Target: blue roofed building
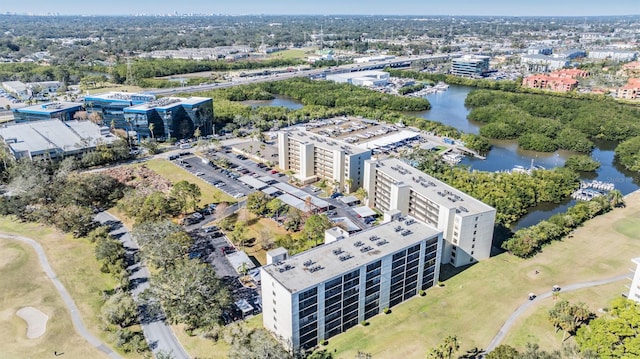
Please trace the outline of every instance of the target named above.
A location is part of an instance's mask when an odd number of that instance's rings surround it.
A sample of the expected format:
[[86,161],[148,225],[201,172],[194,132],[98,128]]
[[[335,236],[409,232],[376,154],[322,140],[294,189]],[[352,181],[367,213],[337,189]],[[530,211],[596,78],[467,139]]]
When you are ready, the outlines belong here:
[[64,121],[73,120],[75,113],[82,110],[83,105],[82,103],[68,102],[49,102],[41,104],[15,109],[13,111],[14,118],[17,124],[18,123],[56,119]]
[[116,128],[125,129],[129,130],[129,124],[125,121],[124,114],[124,109],[133,106],[152,101],[156,99],[155,95],[142,93],[112,92],[90,95],[84,98],[85,107],[88,113],[99,113],[104,125]]
[[213,103],[211,98],[193,97],[186,98],[168,97],[156,99],[155,95],[143,93],[112,92],[103,94],[85,96],[85,108],[90,113],[96,112],[100,114],[103,120],[103,124],[134,133],[138,140],[150,137],[158,139],[174,138],[179,139],[192,137],[198,127],[202,136],[213,134]]
[[[180,139],[193,137],[195,130],[199,129],[201,137],[213,134],[213,102],[211,98],[197,97],[182,98],[172,97],[165,97],[153,101],[130,107],[124,109],[124,119],[128,126],[127,130],[136,131],[139,138],[153,137],[158,138],[173,138]],[[149,129],[149,124],[153,124],[153,136]]]

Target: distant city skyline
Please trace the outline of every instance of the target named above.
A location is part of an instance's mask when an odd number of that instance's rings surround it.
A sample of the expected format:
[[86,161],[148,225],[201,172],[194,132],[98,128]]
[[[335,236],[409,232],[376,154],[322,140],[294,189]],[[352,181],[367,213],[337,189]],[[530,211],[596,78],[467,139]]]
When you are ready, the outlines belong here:
[[256,15],[365,15],[450,15],[461,16],[466,15],[489,16],[595,16],[618,15],[640,15],[640,3],[636,0],[616,0],[615,4],[604,1],[582,0],[542,0],[532,1],[496,0],[488,1],[466,0],[428,1],[420,0],[392,1],[384,0],[353,0],[349,1],[327,0],[310,3],[297,0],[251,0],[229,1],[194,0],[181,3],[164,0],[140,0],[136,1],[112,0],[108,2],[90,2],[74,0],[24,0],[3,3],[0,13],[36,14],[40,15],[56,13],[62,15],[126,15],[145,14],[149,15],[180,14],[195,14]]

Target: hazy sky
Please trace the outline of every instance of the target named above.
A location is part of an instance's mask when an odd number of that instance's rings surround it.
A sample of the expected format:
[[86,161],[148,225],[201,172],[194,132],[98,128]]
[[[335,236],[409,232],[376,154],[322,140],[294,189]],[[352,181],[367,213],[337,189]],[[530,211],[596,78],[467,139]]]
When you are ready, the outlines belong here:
[[101,1],[57,0],[1,0],[0,13],[8,12],[42,14],[50,13],[71,14],[101,14],[110,15],[133,14],[203,13],[208,14],[327,14],[400,15],[502,15],[525,16],[581,16],[604,15],[633,15],[640,14],[640,0],[471,0],[314,0],[188,0],[184,1],[166,0],[105,0]]

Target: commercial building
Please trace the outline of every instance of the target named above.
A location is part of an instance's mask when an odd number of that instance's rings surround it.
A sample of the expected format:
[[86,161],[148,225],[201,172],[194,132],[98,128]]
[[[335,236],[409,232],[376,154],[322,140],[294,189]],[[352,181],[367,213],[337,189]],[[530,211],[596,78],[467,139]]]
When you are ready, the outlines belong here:
[[583,58],[587,56],[586,51],[581,49],[568,49],[566,50],[554,52],[551,56],[551,57],[555,58],[571,60],[581,58]]
[[371,150],[358,147],[342,141],[328,138],[303,129],[294,129],[278,132],[278,138],[279,168],[285,171],[289,170],[293,171],[295,177],[305,183],[310,183],[320,179],[327,179],[330,185],[338,183],[341,189],[347,187],[350,192],[362,186],[364,160],[371,159]]
[[68,102],[50,102],[41,104],[15,109],[13,111],[14,118],[16,123],[49,120],[56,119],[65,121],[72,120],[76,112],[81,111],[83,106],[82,103]]
[[310,348],[322,341],[345,331],[363,321],[414,296],[438,282],[442,232],[413,218],[396,216],[394,220],[376,227],[371,230],[348,236],[343,232],[330,236],[330,242],[288,258],[280,253],[280,261],[261,267],[261,282],[263,313],[263,325],[291,348]]
[[32,97],[42,99],[58,92],[58,91],[63,85],[63,83],[59,81],[48,81],[25,83],[17,81],[2,82],[2,87],[8,92],[12,94],[17,98],[22,100],[26,100]]
[[21,100],[26,100],[31,97],[31,93],[26,84],[20,81],[5,81],[7,82],[2,82],[2,86],[5,90],[13,95],[17,98]]
[[604,60],[607,59],[617,61],[633,61],[637,59],[638,53],[637,51],[627,51],[611,49],[595,49],[589,51],[587,57],[591,59],[600,59]]
[[531,47],[533,48],[529,48],[526,50],[526,54],[532,55],[536,54],[543,55],[550,55],[553,53],[553,49],[550,47]]
[[133,106],[149,102],[156,99],[155,95],[142,93],[112,92],[89,95],[85,96],[84,102],[87,112],[92,113],[98,113],[101,117],[104,125],[120,129],[130,130],[129,124],[125,121],[124,114],[124,109]]
[[457,267],[470,264],[489,257],[491,250],[496,210],[490,206],[426,174],[395,158],[389,158],[382,160],[369,160],[365,162],[364,177],[364,189],[368,192],[367,205],[383,212],[398,210],[404,215],[412,216],[443,231],[444,241],[442,261]]
[[640,257],[632,258],[632,262],[636,265],[636,267],[630,288],[628,298],[636,302],[640,303]]
[[38,158],[57,158],[80,155],[95,148],[100,144],[110,144],[118,138],[111,134],[108,128],[99,126],[89,121],[73,121],[47,120],[45,121],[36,121],[0,127],[0,136],[15,159],[27,158],[32,160]]
[[489,56],[471,55],[464,55],[464,56],[457,58],[452,59],[451,74],[464,77],[476,78],[484,76],[489,70],[489,62],[490,58]]
[[521,64],[525,66],[528,71],[537,72],[546,72],[554,70],[563,68],[569,65],[569,61],[565,58],[554,58],[549,56],[538,54],[532,54],[528,55],[521,55]]
[[576,89],[578,85],[578,81],[572,78],[564,78],[548,75],[538,74],[536,75],[531,75],[523,78],[522,86],[528,88],[533,88],[553,91],[556,92],[568,92]]
[[[184,98],[168,97],[156,99],[154,95],[139,93],[110,92],[103,94],[89,96],[85,97],[85,106],[88,112],[96,112],[100,114],[105,125],[129,131],[134,131],[139,139],[150,137],[161,139],[173,138],[180,139],[192,137],[196,128],[200,130],[202,136],[213,134],[213,104],[211,98],[195,97]],[[150,124],[153,132],[150,131]]]
[[382,71],[377,71],[374,70],[370,71],[364,71],[347,73],[339,74],[332,74],[326,76],[326,80],[333,81],[339,83],[348,83],[359,86],[375,87],[380,86],[385,86],[388,82],[389,77],[390,77],[389,73]]

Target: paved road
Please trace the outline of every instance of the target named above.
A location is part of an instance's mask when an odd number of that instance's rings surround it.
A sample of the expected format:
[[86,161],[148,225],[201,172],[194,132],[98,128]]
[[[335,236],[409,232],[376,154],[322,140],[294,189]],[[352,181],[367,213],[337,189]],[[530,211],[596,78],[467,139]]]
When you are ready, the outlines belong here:
[[32,239],[25,237],[7,234],[0,234],[0,238],[2,238],[19,241],[30,245],[37,253],[40,263],[47,276],[51,279],[56,289],[62,298],[71,316],[72,322],[77,333],[93,346],[111,358],[121,358],[118,354],[90,333],[84,325],[80,316],[77,306],[66,289],[60,281],[50,265],[43,249],[39,243]]
[[[130,282],[133,288],[131,290],[134,299],[138,300],[140,294],[149,287],[149,272],[146,266],[139,261],[135,260],[136,254],[139,250],[139,246],[132,238],[127,228],[115,217],[106,212],[102,212],[96,215],[96,220],[101,223],[110,225],[112,227],[110,234],[122,242],[130,259],[127,269],[130,274]],[[165,323],[163,315],[156,315],[152,316],[145,307],[139,305],[139,314],[144,335],[154,355],[156,355],[160,352],[171,353],[175,359],[187,359],[189,356],[175,336],[170,326]]]
[[[554,293],[551,291],[538,295],[534,300],[527,301],[518,307],[505,322],[496,335],[487,347],[485,351],[488,353],[495,349],[501,342],[519,316],[523,314],[525,311],[539,302],[543,299],[551,297]],[[629,275],[625,274],[600,280],[577,283],[565,286],[561,288],[561,292],[567,292],[592,287],[608,284],[623,280],[629,280]]]
[[245,78],[235,79],[231,82],[208,84],[201,85],[159,89],[148,91],[156,95],[169,95],[173,93],[186,93],[204,91],[219,88],[226,88],[240,85],[271,81],[277,81],[297,77],[314,77],[329,74],[343,73],[374,69],[381,69],[387,66],[392,66],[400,64],[407,64],[413,61],[417,61],[422,60],[426,61],[446,59],[460,55],[457,53],[449,54],[422,55],[398,57],[393,59],[383,61],[367,63],[358,63],[341,65],[330,69],[324,68],[282,73],[276,75],[260,76]]

